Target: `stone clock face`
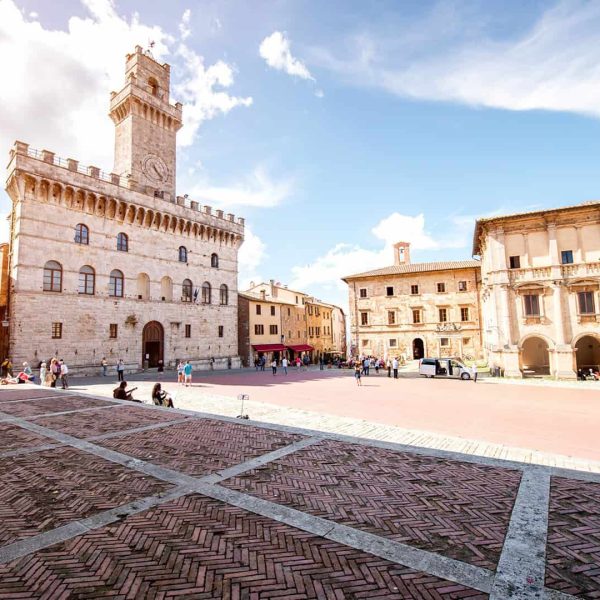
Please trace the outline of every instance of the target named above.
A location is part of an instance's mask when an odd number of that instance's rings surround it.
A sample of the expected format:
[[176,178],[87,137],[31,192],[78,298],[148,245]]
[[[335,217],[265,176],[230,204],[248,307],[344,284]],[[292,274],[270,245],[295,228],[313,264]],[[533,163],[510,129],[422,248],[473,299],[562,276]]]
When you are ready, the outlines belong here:
[[143,161],[143,171],[146,176],[154,181],[163,183],[167,181],[169,174],[168,168],[164,161],[160,157],[153,155],[147,155]]

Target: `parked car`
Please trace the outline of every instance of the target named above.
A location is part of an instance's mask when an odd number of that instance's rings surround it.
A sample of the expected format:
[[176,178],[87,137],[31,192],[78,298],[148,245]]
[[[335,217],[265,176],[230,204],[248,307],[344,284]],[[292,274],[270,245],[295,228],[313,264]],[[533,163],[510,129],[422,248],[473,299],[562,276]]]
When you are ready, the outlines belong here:
[[419,371],[420,375],[428,377],[459,378],[465,380],[471,379],[471,370],[458,359],[450,358],[422,358],[419,363]]

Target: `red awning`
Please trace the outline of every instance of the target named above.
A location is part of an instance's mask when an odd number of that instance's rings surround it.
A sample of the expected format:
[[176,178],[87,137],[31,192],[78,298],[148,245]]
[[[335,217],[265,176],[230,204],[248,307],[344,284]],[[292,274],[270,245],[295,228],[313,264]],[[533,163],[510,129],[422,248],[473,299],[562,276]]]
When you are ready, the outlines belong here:
[[252,347],[255,351],[260,352],[285,351],[285,346],[281,344],[264,344],[262,345],[252,345]]
[[304,344],[306,345],[288,345],[287,348],[296,352],[298,352],[313,351],[314,349],[312,346],[308,345]]

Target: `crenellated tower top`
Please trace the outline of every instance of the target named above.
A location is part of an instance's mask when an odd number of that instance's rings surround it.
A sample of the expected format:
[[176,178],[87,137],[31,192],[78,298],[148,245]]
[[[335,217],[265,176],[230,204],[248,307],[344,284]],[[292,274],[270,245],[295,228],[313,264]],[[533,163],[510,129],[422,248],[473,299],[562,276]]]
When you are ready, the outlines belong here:
[[157,63],[154,58],[137,46],[134,53],[127,55],[125,72],[126,82],[121,91],[111,93],[110,116],[115,125],[115,154],[114,173],[130,179],[151,194],[157,193],[166,200],[173,200],[176,195],[176,135],[182,124],[182,104],[178,102],[173,105],[170,102],[170,65]]

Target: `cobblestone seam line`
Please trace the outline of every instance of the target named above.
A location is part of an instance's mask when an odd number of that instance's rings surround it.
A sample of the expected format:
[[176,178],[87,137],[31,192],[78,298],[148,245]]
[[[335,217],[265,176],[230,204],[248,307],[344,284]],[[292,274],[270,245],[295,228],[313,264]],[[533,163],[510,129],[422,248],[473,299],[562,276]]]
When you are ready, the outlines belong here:
[[564,593],[560,591],[546,588],[545,593],[545,600],[577,600],[576,596]]
[[531,467],[524,470],[493,584],[489,600],[505,600],[509,598],[518,598],[524,600],[544,598],[545,563],[550,489],[550,476],[547,470]]
[[121,430],[104,434],[83,438],[89,442],[108,439],[136,433],[158,429],[178,424],[190,422],[190,418],[183,418],[185,419],[172,420],[129,429]]
[[0,458],[8,458],[23,455],[54,449],[65,445],[58,443],[56,444],[50,444],[35,446],[27,448],[23,448],[10,451],[2,452],[0,454]]
[[[2,402],[1,405],[5,405],[19,403],[30,402],[34,402],[40,400],[56,399],[57,397],[56,395],[47,396],[30,398],[24,398]],[[69,393],[71,394],[61,394],[60,397],[61,399],[68,398],[73,398],[78,396],[78,394]]]
[[30,420],[28,421],[39,419],[46,417],[50,417],[66,415],[75,413],[86,412],[94,410],[100,410],[112,408],[116,407],[112,405],[108,405],[104,406],[97,406],[93,407],[69,410],[70,411],[52,412],[26,417],[19,417],[5,413],[0,413],[0,422],[13,422],[17,423],[23,420]]
[[67,541],[75,537],[86,533],[93,529],[99,528],[126,517],[143,511],[168,501],[173,500],[190,493],[190,489],[185,487],[176,487],[171,490],[137,500],[110,510],[104,511],[88,518],[72,522],[66,525],[58,527],[50,531],[10,544],[0,548],[0,564],[12,561],[56,544]]
[[[357,530],[277,504],[218,486],[211,482],[226,478],[228,472],[238,474],[303,447],[321,441],[320,436],[303,440],[223,471],[215,478],[213,474],[200,478],[196,478],[118,453],[15,417],[16,422],[24,428],[117,463],[176,485],[182,491],[179,495],[196,492],[306,531],[402,564],[488,593],[493,575],[490,571]],[[26,548],[13,545],[5,546],[0,555],[10,557],[22,556],[53,543],[74,537],[90,529],[90,519],[85,519],[82,524],[78,521],[58,529],[59,540],[48,543],[50,532],[28,539]],[[122,509],[118,508],[95,515],[97,527],[103,526],[115,519]],[[35,545],[37,539],[43,545],[39,548]]]

